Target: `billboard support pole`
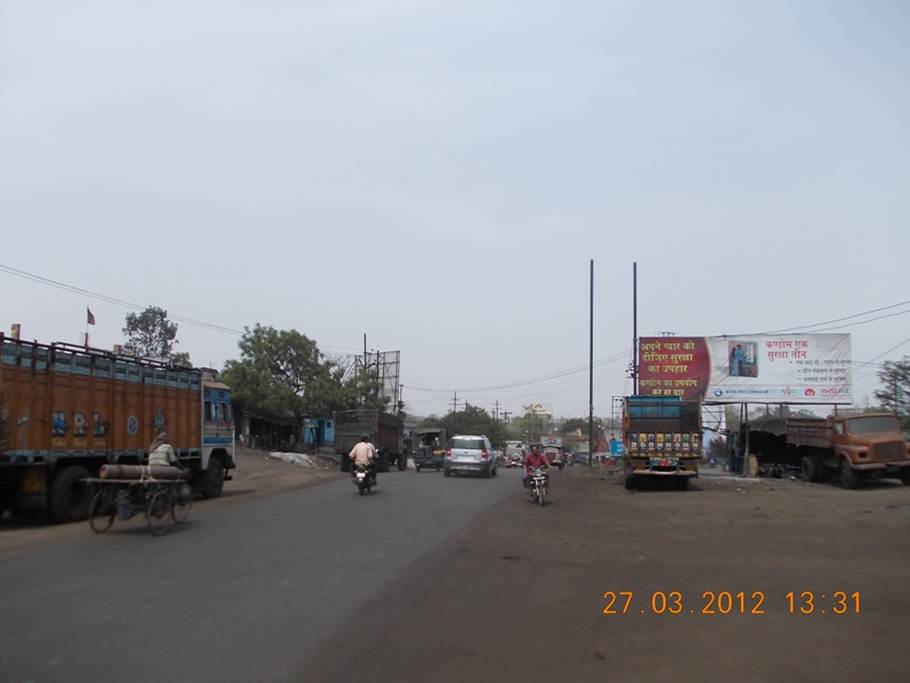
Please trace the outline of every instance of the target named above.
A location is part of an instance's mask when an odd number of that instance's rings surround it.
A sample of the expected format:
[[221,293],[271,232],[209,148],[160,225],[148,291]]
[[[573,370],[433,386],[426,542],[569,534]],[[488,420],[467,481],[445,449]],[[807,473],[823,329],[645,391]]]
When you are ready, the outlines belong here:
[[588,466],[593,466],[593,455],[594,441],[593,426],[594,422],[593,417],[593,352],[594,334],[593,330],[594,310],[593,297],[594,299],[594,260],[590,259],[589,307],[589,418],[588,422],[589,432]]
[[633,391],[634,395],[638,395],[639,391],[638,370],[638,351],[637,317],[637,262],[633,262]]

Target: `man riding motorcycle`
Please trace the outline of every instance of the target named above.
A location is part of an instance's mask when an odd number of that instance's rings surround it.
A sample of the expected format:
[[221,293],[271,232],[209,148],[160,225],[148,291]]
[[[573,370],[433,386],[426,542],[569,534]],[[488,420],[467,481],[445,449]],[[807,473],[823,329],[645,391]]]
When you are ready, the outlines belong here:
[[546,470],[549,466],[545,456],[539,451],[539,446],[534,445],[531,452],[527,457],[525,462],[526,476],[523,481],[523,485],[527,488],[529,486],[531,474],[534,469],[539,468]]
[[356,474],[357,468],[361,466],[366,468],[369,476],[375,486],[377,481],[376,474],[376,469],[374,464],[375,456],[375,447],[370,443],[368,435],[363,434],[360,441],[354,446],[349,454],[349,458],[353,461],[352,473],[352,477]]

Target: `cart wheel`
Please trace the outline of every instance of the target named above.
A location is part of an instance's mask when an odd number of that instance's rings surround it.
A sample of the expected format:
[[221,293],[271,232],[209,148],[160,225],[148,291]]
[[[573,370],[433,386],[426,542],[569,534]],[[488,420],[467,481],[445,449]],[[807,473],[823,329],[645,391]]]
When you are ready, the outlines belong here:
[[171,515],[175,523],[185,522],[189,515],[193,502],[193,493],[190,485],[184,484],[174,493],[171,509]]
[[159,536],[165,533],[170,525],[172,520],[171,509],[171,498],[167,492],[163,491],[158,491],[152,495],[147,504],[146,509],[146,517],[149,530],[154,536]]
[[90,504],[89,515],[89,523],[92,530],[96,533],[102,533],[108,530],[112,525],[114,521],[116,513],[116,507],[106,491],[98,491],[94,496]]

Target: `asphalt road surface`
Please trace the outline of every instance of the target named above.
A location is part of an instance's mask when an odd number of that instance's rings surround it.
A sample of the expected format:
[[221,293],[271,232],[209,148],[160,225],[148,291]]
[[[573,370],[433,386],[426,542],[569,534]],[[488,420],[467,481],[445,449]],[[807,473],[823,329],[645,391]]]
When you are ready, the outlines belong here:
[[[349,481],[340,481],[286,494],[194,509],[192,524],[164,538],[150,538],[140,527],[96,537],[83,527],[47,542],[16,547],[0,561],[4,634],[0,642],[2,680],[345,681],[704,681],[908,680],[904,647],[910,632],[910,596],[905,588],[910,556],[910,488],[886,482],[855,491],[801,482],[704,477],[688,493],[657,486],[633,493],[599,472],[578,467],[554,474],[551,504],[541,510],[519,489],[519,472],[501,470],[498,479],[446,479],[437,473],[388,473],[373,496],[359,499]],[[811,613],[788,611],[788,591],[815,593]],[[849,594],[849,611],[837,616],[835,590]],[[633,593],[627,611],[621,595],[614,605],[603,597],[608,591]],[[704,593],[733,595],[731,610],[717,598],[709,605]],[[679,592],[682,609],[675,611],[673,592]],[[860,592],[860,614],[851,601]]]
[[348,480],[229,505],[197,503],[188,521],[164,537],[152,538],[140,521],[129,521],[100,536],[92,533],[87,524],[73,525],[52,540],[13,548],[0,559],[0,606],[4,627],[0,643],[0,681],[186,681],[319,680],[305,663],[322,635],[380,591],[407,566],[441,542],[469,527],[476,516],[508,495],[517,483],[502,476],[490,479],[446,478],[439,474],[410,471],[380,474],[380,486],[361,498]]

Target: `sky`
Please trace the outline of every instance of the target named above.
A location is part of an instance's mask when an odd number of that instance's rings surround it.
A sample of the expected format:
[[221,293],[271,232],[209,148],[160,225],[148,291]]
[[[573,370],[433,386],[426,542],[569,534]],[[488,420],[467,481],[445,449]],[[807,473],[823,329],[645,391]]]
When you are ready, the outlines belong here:
[[[179,322],[179,346],[197,364],[215,367],[238,355],[236,331],[256,323],[300,330],[333,354],[369,349],[400,350],[403,397],[411,414],[443,413],[457,390],[460,401],[515,414],[534,401],[565,417],[588,413],[588,259],[595,260],[595,413],[609,416],[612,397],[628,393],[632,338],[632,263],[639,263],[639,334],[713,335],[776,330],[826,321],[910,300],[910,5],[903,2],[584,2],[388,0],[381,2],[91,1],[0,1],[0,265],[141,306],[157,304],[177,316],[227,329]],[[29,340],[79,342],[88,305],[96,316],[91,343],[106,348],[121,341],[127,307],[0,271],[0,326],[18,322]],[[910,351],[910,303],[850,321],[854,361],[895,359]],[[857,366],[854,395],[862,404],[876,387],[874,366]]]

